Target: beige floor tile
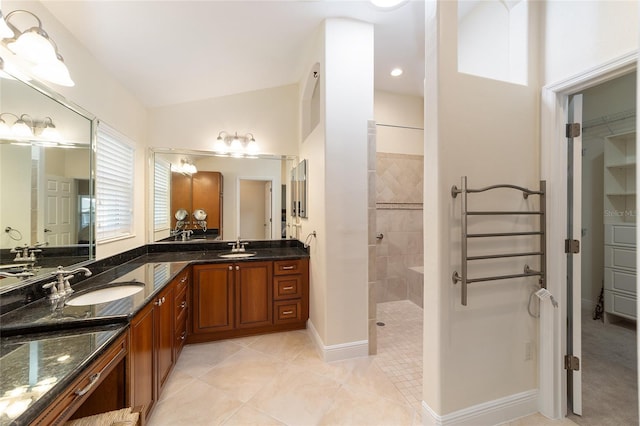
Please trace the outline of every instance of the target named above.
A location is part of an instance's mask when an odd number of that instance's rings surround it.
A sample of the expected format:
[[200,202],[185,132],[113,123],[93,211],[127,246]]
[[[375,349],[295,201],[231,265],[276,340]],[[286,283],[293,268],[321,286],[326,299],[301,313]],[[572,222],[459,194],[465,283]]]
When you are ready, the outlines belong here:
[[535,413],[535,414],[522,418],[509,422],[504,425],[509,426],[564,426],[575,425],[576,423],[567,418],[560,420],[553,420],[546,417],[539,413]]
[[381,369],[377,364],[374,357],[361,358],[353,370],[351,375],[346,383],[349,387],[357,388],[359,391],[368,392],[396,402],[406,402],[404,397],[385,373]]
[[414,424],[416,415],[415,411],[410,407],[403,403],[397,403],[387,400],[382,399],[375,395],[368,392],[362,392],[348,386],[345,386],[339,390],[333,403],[329,408],[320,421],[318,425],[365,425],[370,426],[379,425],[383,426],[396,425],[400,426],[405,425],[409,426]]
[[315,373],[335,380],[341,383],[345,383],[351,375],[355,367],[358,363],[358,359],[352,360],[337,361],[329,363],[323,361],[317,351],[314,347],[304,347],[301,351],[290,363],[291,365],[302,368]]
[[244,402],[248,401],[252,397],[263,387],[270,382],[286,368],[286,363],[249,348],[244,348],[214,367],[208,372],[201,377],[201,379],[217,389],[227,392],[231,396]]
[[335,395],[340,387],[340,383],[330,379],[296,367],[290,367],[256,394],[248,403],[250,405],[289,425],[308,425],[317,424],[324,412],[333,401]]
[[176,365],[175,370],[177,370],[197,378],[208,372],[214,366],[241,350],[244,347],[231,341],[219,341],[215,342],[189,345],[185,346]]
[[255,341],[248,345],[250,348],[278,358],[284,360],[289,361],[295,358],[303,349],[313,347],[312,342],[305,329],[304,331],[293,331],[289,332],[268,334],[259,336]]
[[197,379],[191,375],[179,370],[175,369],[170,375],[165,386],[159,401],[161,401],[172,398],[178,393],[189,389],[189,388]]
[[158,403],[147,426],[214,425],[220,425],[238,410],[243,403],[237,400],[199,380],[195,380],[189,387],[187,391],[177,393],[171,398]]
[[244,405],[224,423],[224,426],[285,426],[285,425],[272,417],[248,405]]

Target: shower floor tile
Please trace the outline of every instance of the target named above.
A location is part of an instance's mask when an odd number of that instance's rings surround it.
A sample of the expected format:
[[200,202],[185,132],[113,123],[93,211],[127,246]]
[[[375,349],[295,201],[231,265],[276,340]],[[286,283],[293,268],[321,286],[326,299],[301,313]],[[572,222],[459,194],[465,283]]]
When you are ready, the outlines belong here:
[[377,328],[377,349],[376,362],[403,396],[409,404],[417,410],[421,410],[422,392],[422,371],[423,309],[408,300],[387,302],[377,304],[377,321],[386,324]]

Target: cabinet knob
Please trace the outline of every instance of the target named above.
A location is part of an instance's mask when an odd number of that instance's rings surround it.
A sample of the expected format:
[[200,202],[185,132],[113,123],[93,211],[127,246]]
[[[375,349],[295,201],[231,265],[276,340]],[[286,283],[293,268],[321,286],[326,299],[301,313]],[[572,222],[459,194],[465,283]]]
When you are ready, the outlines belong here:
[[181,334],[180,338],[181,340],[185,340],[186,336],[186,331],[183,331]]
[[231,270],[233,270],[233,266],[229,265],[228,269]]
[[237,272],[240,268],[237,264],[235,268],[236,270]]
[[184,300],[180,305],[180,307],[184,309],[185,307],[186,309],[187,304],[186,300],[185,302]]

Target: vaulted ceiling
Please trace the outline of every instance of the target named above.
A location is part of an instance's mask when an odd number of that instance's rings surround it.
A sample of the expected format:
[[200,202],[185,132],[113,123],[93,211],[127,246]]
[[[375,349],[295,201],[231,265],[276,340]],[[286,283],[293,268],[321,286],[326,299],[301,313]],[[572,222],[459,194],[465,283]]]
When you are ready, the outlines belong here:
[[[333,0],[229,1],[174,1],[154,0],[132,1],[105,1],[85,0],[69,1],[47,0],[42,3],[104,66],[122,84],[147,106],[154,107],[228,95],[296,83],[310,66],[307,52],[323,20],[327,18],[350,18],[372,23],[374,27],[375,71],[375,88],[388,91],[422,96],[424,75],[424,1],[410,1],[392,10],[380,10],[364,0],[348,1]],[[402,67],[405,74],[395,79],[388,74],[395,67]]]

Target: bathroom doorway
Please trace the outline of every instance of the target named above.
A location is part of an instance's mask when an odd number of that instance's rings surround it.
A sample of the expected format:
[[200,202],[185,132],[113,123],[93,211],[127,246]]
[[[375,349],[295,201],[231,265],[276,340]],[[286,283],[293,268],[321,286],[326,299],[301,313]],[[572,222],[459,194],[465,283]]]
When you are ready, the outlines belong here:
[[573,324],[573,332],[579,339],[570,339],[572,330],[568,329],[568,353],[580,354],[579,381],[571,380],[578,372],[568,373],[569,417],[575,422],[584,426],[607,424],[637,425],[638,421],[635,241],[636,209],[635,181],[636,111],[636,73],[634,72],[584,90],[573,96],[574,100],[582,99],[582,115],[580,140],[574,148],[575,153],[574,194],[576,211],[568,216],[580,221],[574,227],[572,238],[580,241],[578,266],[569,257],[568,262],[574,264],[574,301],[568,300],[568,307],[579,311],[580,319]]
[[238,235],[244,239],[257,240],[268,240],[272,238],[273,216],[273,211],[272,192],[273,182],[271,179],[251,179],[239,178],[239,195],[238,199],[239,207],[238,211],[239,217],[238,225],[239,227]]

